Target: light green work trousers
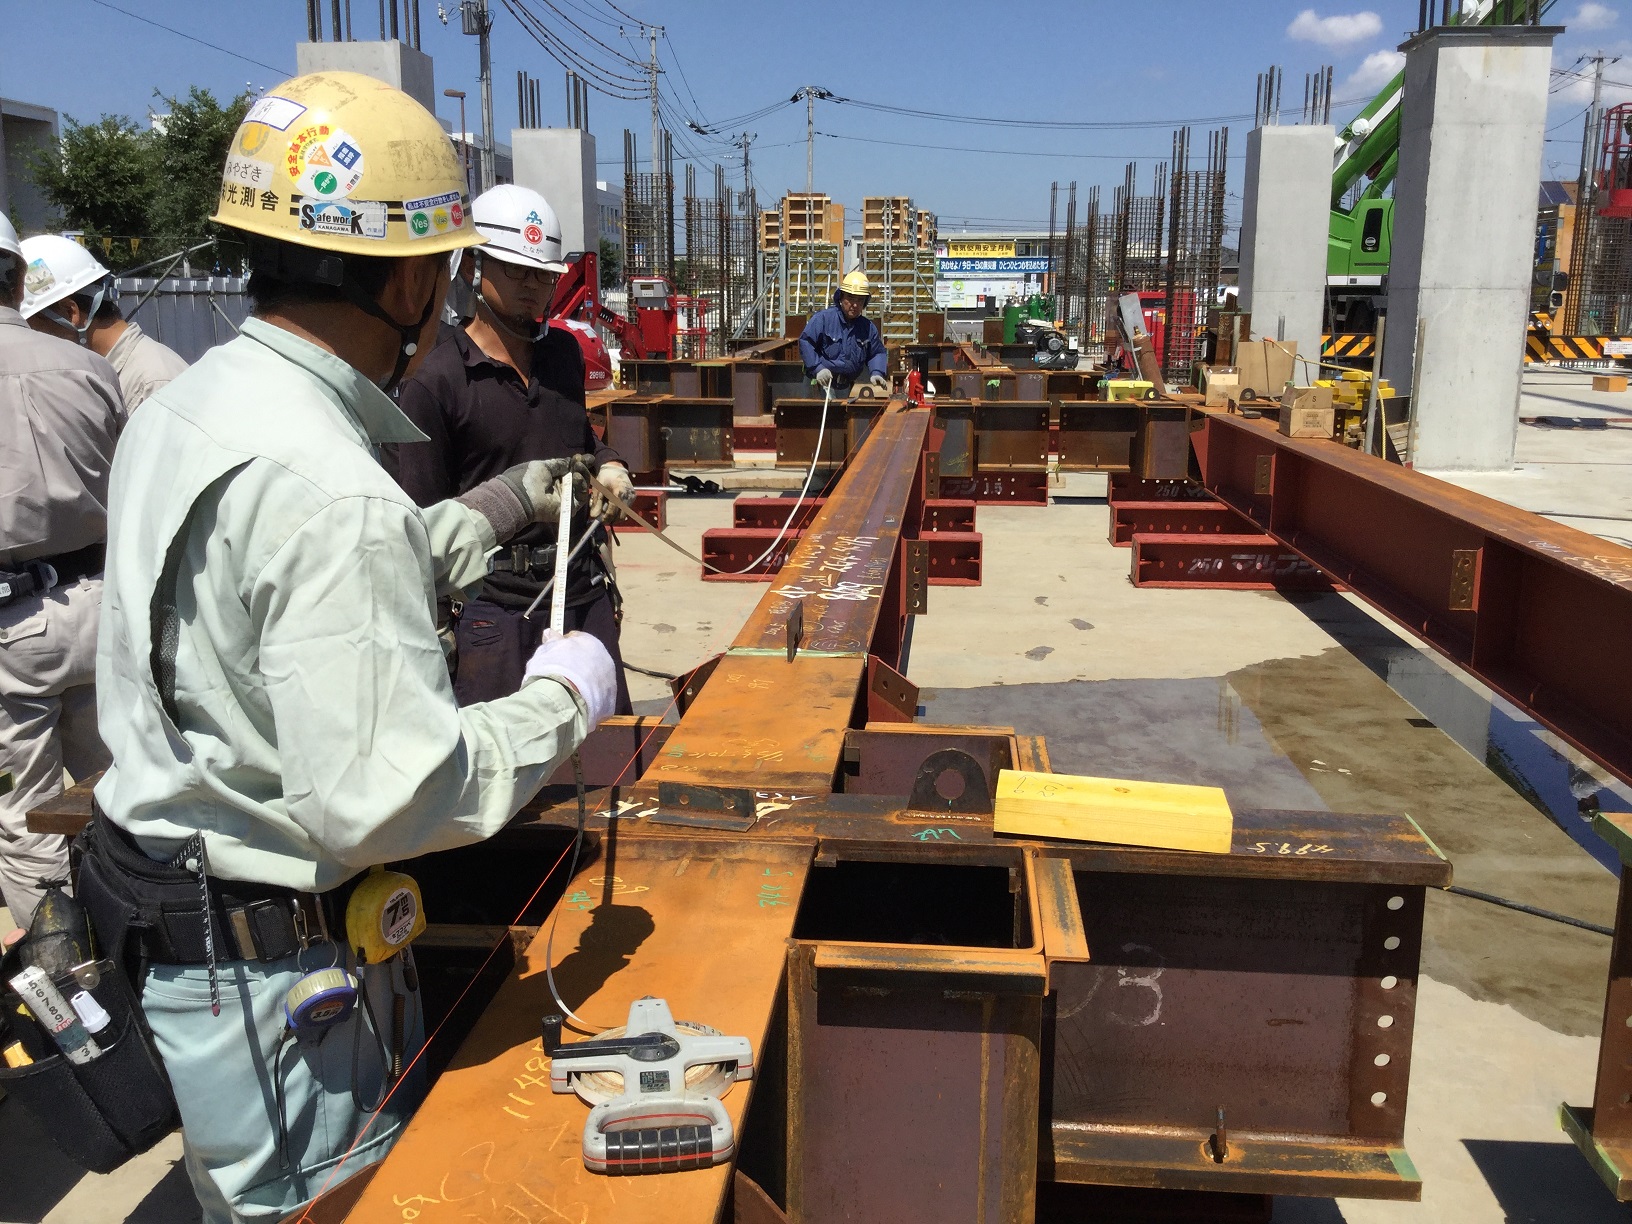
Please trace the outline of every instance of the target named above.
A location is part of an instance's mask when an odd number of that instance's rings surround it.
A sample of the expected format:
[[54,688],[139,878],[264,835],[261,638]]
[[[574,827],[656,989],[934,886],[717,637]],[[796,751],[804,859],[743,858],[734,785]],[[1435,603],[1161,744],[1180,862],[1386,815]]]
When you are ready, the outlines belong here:
[[[360,1002],[349,1019],[318,1037],[285,1039],[284,997],[305,973],[329,967],[335,951],[327,944],[277,962],[235,961],[217,963],[221,1015],[211,1015],[208,973],[204,966],[153,965],[143,989],[142,1005],[173,1087],[182,1121],[187,1168],[207,1224],[276,1221],[384,1157],[425,1093],[421,1068],[405,1076],[376,1115],[359,1111],[353,1092],[365,1107],[377,1102],[386,1071],[380,1043]],[[407,994],[400,964],[395,961],[359,970],[389,1051],[391,1041],[392,993]],[[404,1066],[423,1045],[423,1016],[417,992],[407,998]],[[279,1156],[278,1082],[287,1130],[287,1164]]]

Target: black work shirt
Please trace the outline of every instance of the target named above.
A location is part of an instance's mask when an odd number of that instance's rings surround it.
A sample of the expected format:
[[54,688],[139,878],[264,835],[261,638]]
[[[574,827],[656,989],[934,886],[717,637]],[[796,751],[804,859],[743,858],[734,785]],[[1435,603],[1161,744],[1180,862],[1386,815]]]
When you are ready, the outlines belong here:
[[[430,440],[383,447],[382,462],[417,504],[424,506],[455,496],[524,462],[592,453],[600,463],[623,459],[595,436],[586,411],[583,358],[577,342],[566,328],[552,328],[534,346],[530,376],[525,383],[511,366],[488,357],[463,328],[444,328],[442,339],[399,393],[400,408]],[[489,576],[483,590],[500,603],[530,602],[542,582],[500,571]],[[574,564],[569,580],[569,602],[577,604],[598,594],[587,548]],[[548,547],[556,542],[556,528],[537,524],[527,527],[509,543]],[[575,511],[571,534],[575,542],[588,526],[587,508]]]

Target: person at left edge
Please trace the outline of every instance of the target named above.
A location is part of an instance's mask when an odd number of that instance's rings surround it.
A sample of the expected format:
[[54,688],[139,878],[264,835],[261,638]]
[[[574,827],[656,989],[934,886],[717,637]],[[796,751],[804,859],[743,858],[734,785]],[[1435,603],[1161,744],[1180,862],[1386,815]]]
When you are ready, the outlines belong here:
[[27,266],[22,316],[34,330],[72,340],[107,360],[117,373],[127,412],[133,412],[151,395],[187,368],[187,364],[177,353],[145,333],[139,324],[124,318],[118,305],[118,291],[112,274],[84,246],[60,235],[40,235],[23,240],[22,249]]
[[[559,274],[566,270],[558,216],[542,194],[510,183],[483,192],[472,204],[472,220],[487,242],[467,255],[457,251],[455,274],[462,279],[475,311],[462,326],[452,329],[401,389],[400,407],[430,440],[390,447],[384,462],[420,506],[449,498],[526,460],[593,455],[597,464],[596,483],[627,503],[633,498],[632,480],[620,455],[596,437],[587,415],[582,352],[568,329],[549,326],[547,315]],[[527,658],[550,623],[546,604],[526,620],[522,615],[554,573],[556,528],[533,527],[496,555],[480,597],[463,605],[454,624],[454,688],[461,703],[489,701],[518,688]],[[567,625],[600,639],[618,666],[617,713],[632,712],[620,654],[620,602],[606,554],[603,536],[572,558],[567,577]],[[574,514],[571,539],[592,528],[593,505]],[[608,522],[616,517],[615,507],[606,502]]]
[[[435,117],[406,94],[366,75],[333,71],[287,80],[254,102],[233,138],[214,219],[246,245],[254,312],[240,332],[157,393],[133,416],[115,456],[111,484],[108,561],[97,669],[100,728],[112,756],[82,848],[78,891],[107,953],[141,975],[141,1006],[176,1095],[189,1174],[209,1224],[289,1218],[323,1190],[384,1157],[416,1104],[421,1086],[408,1078],[374,1112],[388,1078],[370,1011],[390,1030],[394,999],[405,1000],[405,1060],[418,1050],[421,1008],[398,957],[362,967],[341,943],[351,883],[372,866],[478,841],[498,832],[612,707],[613,667],[603,647],[585,634],[552,635],[534,654],[519,693],[460,710],[452,694],[433,615],[438,594],[477,588],[487,553],[530,522],[556,518],[555,486],[568,464],[527,464],[427,509],[416,506],[377,463],[377,446],[421,437],[388,394],[422,357],[448,286],[447,253],[482,241],[467,217],[460,163]],[[330,965],[353,971],[368,1002],[318,1037],[291,1031],[283,1012],[292,987]]]

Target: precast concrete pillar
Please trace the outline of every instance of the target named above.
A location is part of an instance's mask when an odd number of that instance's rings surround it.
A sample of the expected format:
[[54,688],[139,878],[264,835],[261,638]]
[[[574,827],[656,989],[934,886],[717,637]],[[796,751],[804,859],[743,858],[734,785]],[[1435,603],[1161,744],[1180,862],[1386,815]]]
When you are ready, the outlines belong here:
[[[1240,259],[1239,305],[1251,314],[1253,336],[1296,342],[1299,356],[1314,362],[1320,353],[1326,275],[1334,128],[1329,125],[1263,126],[1248,133]],[[1293,378],[1302,384],[1315,378],[1315,367],[1298,363]]]
[[598,192],[596,182],[596,142],[592,134],[576,128],[512,129],[514,181],[545,196],[560,219],[565,253],[598,250],[600,228]]
[[1411,459],[1416,467],[1435,470],[1504,470],[1513,464],[1553,39],[1562,27],[1468,27],[1431,28],[1401,45],[1406,57],[1401,136],[1387,294],[1388,324],[1381,373],[1401,391],[1410,391],[1415,418]]
[[351,71],[374,77],[402,90],[435,115],[437,107],[437,96],[434,83],[434,63],[432,57],[413,47],[396,40],[381,41],[304,42],[296,45],[298,75],[321,71]]

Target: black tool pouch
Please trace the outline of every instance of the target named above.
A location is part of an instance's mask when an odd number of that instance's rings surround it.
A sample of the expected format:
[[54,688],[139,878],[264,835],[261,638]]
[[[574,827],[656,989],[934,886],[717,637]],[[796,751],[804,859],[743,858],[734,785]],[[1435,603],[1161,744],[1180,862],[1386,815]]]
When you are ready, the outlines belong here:
[[[40,1129],[72,1161],[93,1173],[110,1173],[134,1156],[148,1150],[179,1123],[172,1091],[143,1023],[136,996],[123,973],[106,961],[94,987],[66,973],[53,980],[65,999],[86,988],[107,1013],[111,1022],[92,1037],[102,1053],[90,1062],[75,1065],[58,1051],[20,1068],[0,1068],[0,1087],[32,1115]],[[22,968],[14,948],[0,963],[0,979],[8,983]],[[0,994],[0,1000],[12,1015],[22,1001],[8,985]]]

